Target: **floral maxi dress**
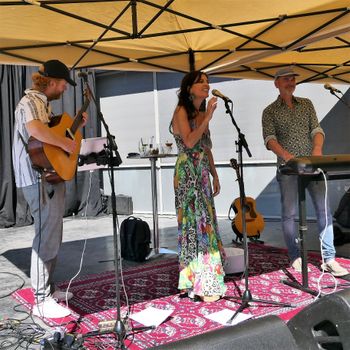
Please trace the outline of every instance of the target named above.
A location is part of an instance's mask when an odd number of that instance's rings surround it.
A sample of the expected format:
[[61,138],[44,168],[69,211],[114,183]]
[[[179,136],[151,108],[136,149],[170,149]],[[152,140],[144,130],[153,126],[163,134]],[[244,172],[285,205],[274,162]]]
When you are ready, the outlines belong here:
[[187,148],[179,135],[174,135],[178,150],[178,156],[175,167],[174,179],[175,201],[178,223],[179,280],[178,289],[183,290],[192,289],[195,295],[203,296],[224,295],[225,291],[223,266],[224,252],[221,239],[218,232],[218,227],[209,174],[209,161],[204,148],[209,135],[205,133],[199,142],[191,149]]

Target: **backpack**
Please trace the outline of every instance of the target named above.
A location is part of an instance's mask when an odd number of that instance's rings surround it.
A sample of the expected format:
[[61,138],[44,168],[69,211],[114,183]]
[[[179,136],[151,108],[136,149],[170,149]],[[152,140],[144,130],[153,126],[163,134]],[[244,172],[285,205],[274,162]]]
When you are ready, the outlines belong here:
[[144,261],[149,254],[151,250],[150,245],[151,239],[150,241],[151,234],[150,229],[148,223],[139,218],[131,216],[122,221],[120,229],[120,235],[121,255],[123,259],[130,260],[140,262]]
[[339,224],[344,227],[349,228],[350,226],[350,190],[347,190],[341,199],[338,205],[338,207],[334,214],[334,217]]

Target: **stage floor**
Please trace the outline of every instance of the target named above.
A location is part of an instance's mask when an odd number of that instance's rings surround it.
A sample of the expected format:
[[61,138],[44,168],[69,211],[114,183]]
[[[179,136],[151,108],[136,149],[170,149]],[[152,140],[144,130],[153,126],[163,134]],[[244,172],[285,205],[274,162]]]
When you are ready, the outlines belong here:
[[[113,230],[112,215],[97,218],[87,219],[74,217],[64,218],[64,233],[63,244],[61,248],[56,270],[55,281],[68,281],[78,271],[84,244],[86,239],[86,248],[80,276],[114,270]],[[0,251],[0,281],[2,288],[0,302],[0,314],[2,318],[10,318],[23,319],[25,315],[14,311],[13,307],[18,303],[10,296],[5,296],[21,286],[24,279],[24,287],[30,287],[29,271],[31,247],[34,226],[0,229],[1,240]],[[177,225],[175,216],[159,216],[160,236],[160,246],[176,251],[177,243]],[[265,227],[260,239],[267,245],[277,247],[285,247],[282,234],[280,221],[272,220],[265,220]],[[231,222],[226,218],[219,218],[219,227],[223,242],[225,247],[232,246],[232,239],[236,238],[231,228]],[[316,222],[309,222],[306,237],[306,246],[309,251],[320,251],[319,242],[317,238]],[[350,243],[336,247],[338,257],[350,258]],[[152,230],[152,219],[151,215],[134,214],[148,222]],[[122,266],[129,267],[140,263],[124,261]],[[170,255],[161,255],[151,259],[168,259]],[[119,216],[118,220],[121,223],[125,216]],[[47,328],[41,321],[37,322]],[[36,349],[32,345],[30,349]]]

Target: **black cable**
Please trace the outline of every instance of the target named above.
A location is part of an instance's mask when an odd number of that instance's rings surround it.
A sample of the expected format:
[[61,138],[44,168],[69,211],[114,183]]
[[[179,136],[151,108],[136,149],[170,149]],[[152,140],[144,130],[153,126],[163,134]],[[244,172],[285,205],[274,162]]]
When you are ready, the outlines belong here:
[[29,349],[30,344],[39,344],[40,340],[45,334],[46,332],[41,326],[34,323],[23,322],[19,320],[13,319],[8,319],[1,323],[0,328],[0,338],[5,338],[0,344],[0,348],[5,350],[8,349],[15,350],[20,348],[24,348]]
[[[41,225],[41,194],[40,187],[42,183],[42,180],[40,174],[38,176],[38,208],[39,214],[38,212],[39,222],[39,240],[38,244],[37,261],[36,267],[37,271],[37,281],[36,290],[40,289],[39,288],[39,278],[40,274],[39,267],[39,257],[41,242],[41,236],[42,232]],[[34,295],[36,304],[38,305],[38,295],[36,294]],[[45,273],[44,266],[43,267],[43,273]],[[32,253],[30,254],[33,254],[33,246],[32,249]],[[45,277],[44,275],[44,279],[45,281]]]
[[22,282],[22,284],[18,287],[17,287],[13,290],[7,294],[3,295],[0,295],[0,299],[2,299],[11,295],[18,290],[19,290],[24,286],[25,282],[25,280],[19,275],[14,273],[8,272],[4,272],[0,271],[0,274],[4,274],[14,276],[19,278]]

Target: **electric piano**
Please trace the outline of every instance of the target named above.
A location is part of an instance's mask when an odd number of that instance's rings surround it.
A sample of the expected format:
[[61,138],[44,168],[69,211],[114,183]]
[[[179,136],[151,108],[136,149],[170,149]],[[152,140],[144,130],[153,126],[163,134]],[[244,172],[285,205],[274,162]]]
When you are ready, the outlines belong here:
[[321,170],[326,173],[328,178],[337,179],[346,178],[350,178],[350,154],[333,154],[335,155],[312,156],[308,156],[292,158],[284,165],[280,166],[279,170],[282,174],[291,175],[316,175],[320,174]]

